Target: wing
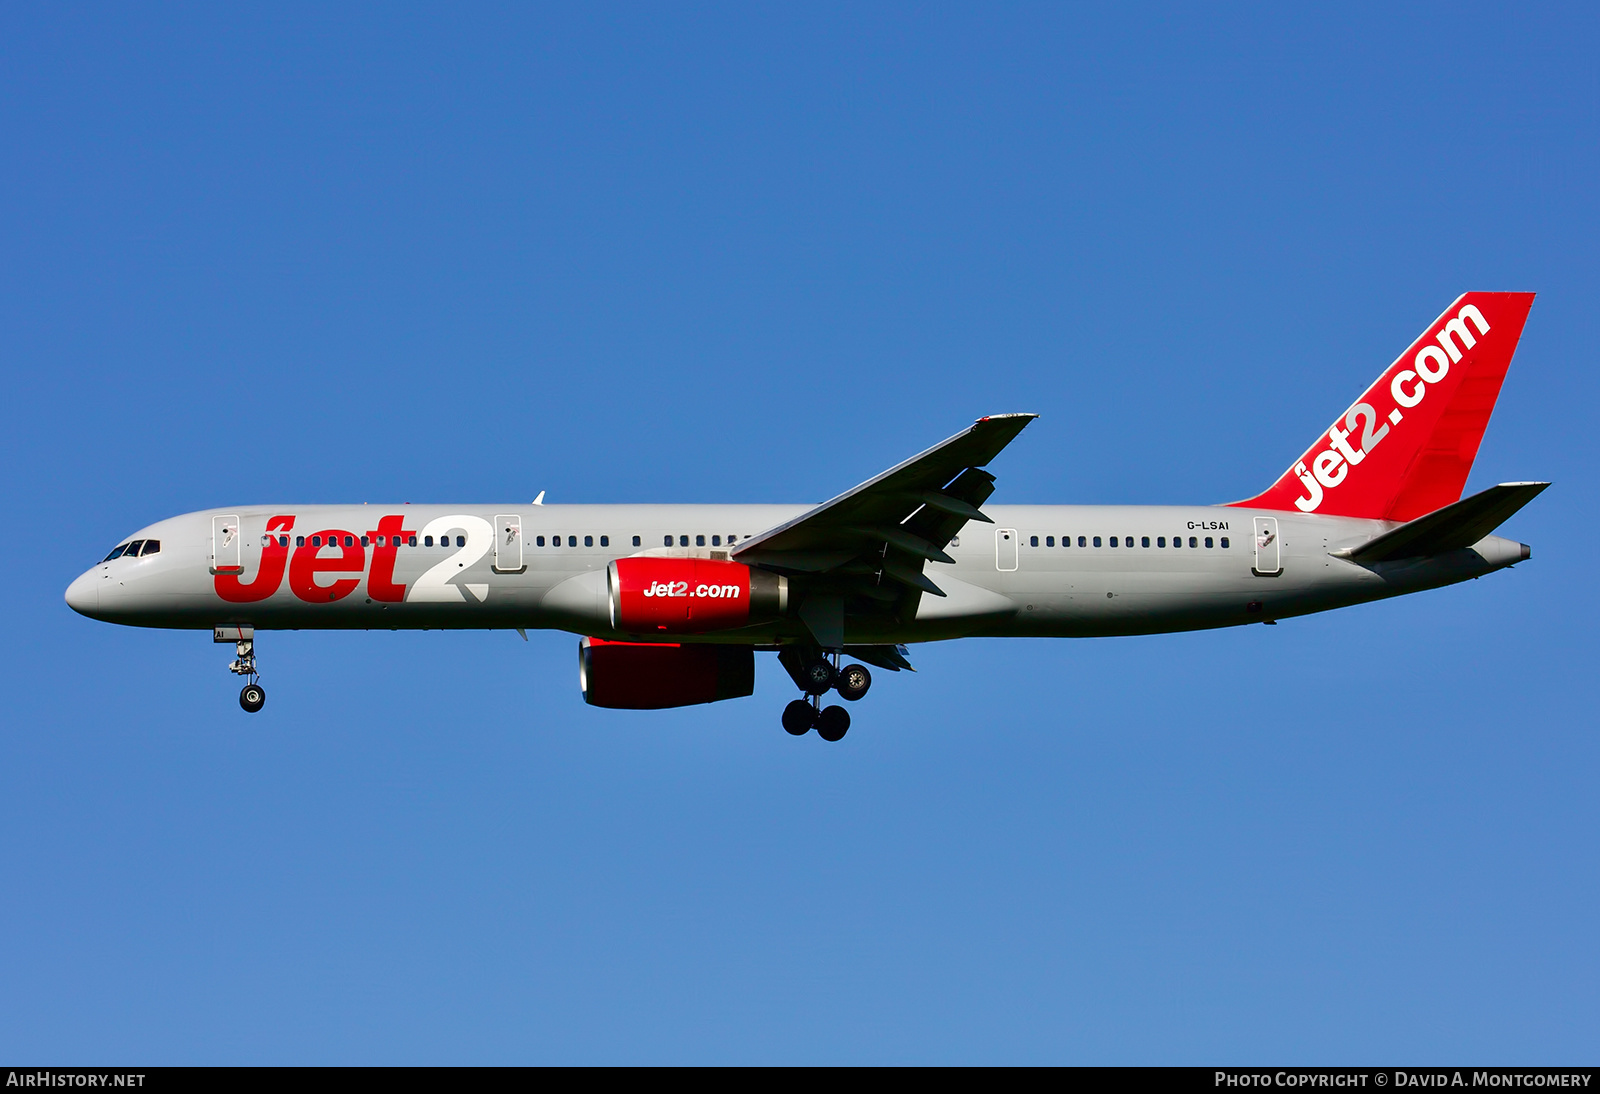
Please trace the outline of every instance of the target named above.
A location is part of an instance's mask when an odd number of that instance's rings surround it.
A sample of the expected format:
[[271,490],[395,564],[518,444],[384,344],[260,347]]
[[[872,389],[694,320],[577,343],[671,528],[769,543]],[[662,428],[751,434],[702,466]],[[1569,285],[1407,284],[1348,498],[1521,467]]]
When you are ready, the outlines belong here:
[[993,493],[995,477],[982,469],[1037,416],[1030,413],[984,417],[962,432],[792,520],[745,541],[732,553],[735,560],[789,574],[802,618],[822,646],[836,649],[841,644],[844,614],[913,617],[922,594],[945,595],[923,572],[925,561],[953,562],[944,549],[969,519],[990,522],[978,508]]

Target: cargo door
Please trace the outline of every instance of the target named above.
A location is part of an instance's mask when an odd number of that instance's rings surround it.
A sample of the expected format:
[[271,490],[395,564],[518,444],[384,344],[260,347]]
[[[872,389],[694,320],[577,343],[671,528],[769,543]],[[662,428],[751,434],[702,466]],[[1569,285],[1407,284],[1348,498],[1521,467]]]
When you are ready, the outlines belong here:
[[1014,571],[1018,569],[1018,547],[1016,529],[996,529],[996,566],[998,571]]
[[1269,517],[1255,517],[1254,522],[1254,541],[1255,563],[1252,571],[1258,576],[1277,576],[1281,571],[1279,530],[1277,519]]
[[523,540],[519,514],[503,514],[495,516],[495,552],[493,568],[497,573],[518,573],[524,569],[523,556]]
[[213,517],[213,538],[211,558],[211,570],[212,574],[231,573],[242,573],[240,522],[238,515]]

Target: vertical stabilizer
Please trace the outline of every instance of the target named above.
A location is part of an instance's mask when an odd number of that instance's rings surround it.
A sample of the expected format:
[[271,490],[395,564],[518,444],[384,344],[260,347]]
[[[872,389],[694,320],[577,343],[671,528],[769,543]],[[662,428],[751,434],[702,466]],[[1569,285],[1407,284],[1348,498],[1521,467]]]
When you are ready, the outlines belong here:
[[1259,496],[1232,504],[1236,506],[1407,521],[1459,500],[1534,298],[1534,294],[1472,292],[1457,299],[1311,447],[1277,482]]

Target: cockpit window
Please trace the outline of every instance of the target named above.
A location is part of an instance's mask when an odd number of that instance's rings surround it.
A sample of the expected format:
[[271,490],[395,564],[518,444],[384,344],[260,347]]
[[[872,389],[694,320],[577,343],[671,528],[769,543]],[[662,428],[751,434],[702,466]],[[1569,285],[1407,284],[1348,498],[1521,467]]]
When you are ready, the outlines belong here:
[[107,555],[103,562],[108,562],[121,556],[125,551],[129,545],[124,544],[118,546]]
[[124,557],[137,557],[139,554],[144,541],[136,540],[130,543],[124,553]]
[[159,552],[161,548],[160,540],[146,540],[140,557],[147,557]]

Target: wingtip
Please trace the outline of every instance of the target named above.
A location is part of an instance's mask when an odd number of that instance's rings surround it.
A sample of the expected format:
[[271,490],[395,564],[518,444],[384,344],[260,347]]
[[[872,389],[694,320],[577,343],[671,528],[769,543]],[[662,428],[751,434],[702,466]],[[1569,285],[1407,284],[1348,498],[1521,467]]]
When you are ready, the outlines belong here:
[[1040,416],[1036,413],[1026,412],[1011,412],[984,416],[977,419],[975,424],[984,422],[1011,419],[1025,419],[1030,421]]

